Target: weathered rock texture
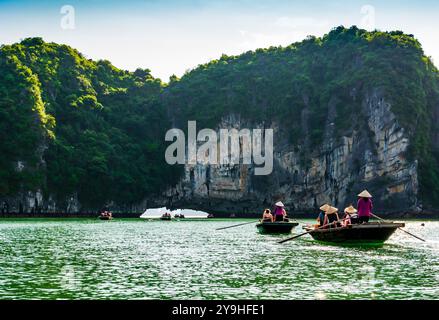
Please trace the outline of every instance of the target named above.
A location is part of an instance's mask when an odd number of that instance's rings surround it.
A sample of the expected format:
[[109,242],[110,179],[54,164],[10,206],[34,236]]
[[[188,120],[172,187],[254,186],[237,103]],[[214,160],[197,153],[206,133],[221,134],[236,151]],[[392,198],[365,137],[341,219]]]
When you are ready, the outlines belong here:
[[[117,69],[107,62],[92,62],[67,46],[46,43],[40,38],[23,40],[20,44],[2,47],[0,51],[0,106],[7,116],[0,119],[3,128],[9,128],[11,124],[20,124],[16,130],[3,130],[6,138],[0,146],[6,160],[0,168],[0,203],[2,211],[63,213],[94,212],[107,205],[115,212],[143,212],[145,208],[162,206],[200,209],[215,213],[248,215],[257,214],[281,199],[290,211],[312,213],[323,203],[328,202],[342,209],[357,200],[356,194],[366,188],[374,195],[375,213],[424,211],[439,207],[439,72],[430,59],[424,55],[420,43],[412,36],[399,32],[369,32],[356,28],[337,27],[321,38],[312,37],[286,47],[262,49],[232,57],[225,56],[187,72],[180,80],[175,77],[167,84],[153,78],[148,70],[137,70],[133,73]],[[195,120],[199,126],[219,129],[274,129],[274,167],[271,175],[257,176],[253,164],[225,165],[185,165],[179,182],[179,171],[167,166],[162,157],[167,144],[163,136],[169,126],[185,129],[189,120]],[[51,137],[49,115],[53,115],[56,125],[47,148],[40,148],[43,135],[33,130],[36,109],[46,136]],[[23,105],[23,96],[29,101]]]
[[[364,115],[356,119],[357,126],[349,123],[351,134],[336,139],[333,134],[334,124],[331,120],[333,114],[328,115],[328,120],[325,124],[325,136],[322,146],[309,151],[310,155],[303,162],[303,150],[305,146],[298,148],[288,144],[283,137],[284,133],[276,123],[250,123],[234,115],[225,117],[218,128],[273,128],[275,133],[274,146],[274,168],[272,174],[267,176],[255,176],[253,165],[185,165],[185,176],[180,183],[166,192],[165,196],[169,204],[176,206],[190,206],[218,212],[254,213],[272,205],[277,200],[281,199],[291,211],[310,211],[327,202],[342,208],[356,201],[356,194],[366,187],[374,194],[375,207],[379,210],[418,210],[418,188],[417,162],[406,160],[406,153],[410,142],[379,90],[374,90],[364,97],[362,105]],[[368,130],[361,130],[363,122]],[[330,108],[328,112],[336,112]]]
[[[322,124],[325,128],[324,140],[321,146],[306,151],[306,146],[294,147],[287,142],[282,131],[277,123],[254,123],[247,121],[236,115],[225,116],[217,129],[274,128],[274,166],[272,174],[265,176],[254,175],[254,166],[245,164],[233,165],[185,165],[184,176],[180,182],[158,197],[146,198],[143,202],[127,207],[111,206],[115,212],[142,212],[146,207],[166,205],[173,207],[191,207],[221,213],[252,214],[260,212],[264,207],[270,207],[276,200],[282,200],[290,211],[311,212],[324,203],[330,203],[341,208],[355,202],[357,193],[366,188],[374,195],[375,207],[382,211],[418,211],[418,187],[417,162],[406,160],[406,153],[410,142],[382,94],[377,89],[364,97],[362,103],[362,115],[356,119],[356,125],[349,124],[352,134],[336,138],[334,134],[333,114],[328,114],[327,122]],[[37,211],[52,212],[60,212],[52,198],[44,201],[40,191],[34,193],[28,192],[17,199],[12,200],[14,211],[33,212]],[[67,201],[67,213],[84,211],[76,196],[72,195]],[[328,113],[333,113],[337,111],[330,107]],[[304,151],[310,153],[306,158],[303,154]],[[368,130],[362,130],[364,124]]]

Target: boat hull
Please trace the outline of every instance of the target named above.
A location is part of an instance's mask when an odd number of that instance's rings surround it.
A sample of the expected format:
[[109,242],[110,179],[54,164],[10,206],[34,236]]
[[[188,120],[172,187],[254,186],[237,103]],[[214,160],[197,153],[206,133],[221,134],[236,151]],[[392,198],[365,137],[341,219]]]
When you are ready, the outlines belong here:
[[99,216],[99,219],[102,220],[112,220],[112,217]]
[[165,221],[171,221],[172,219],[172,217],[168,216],[170,217],[160,217],[160,220]]
[[381,244],[388,240],[392,234],[397,230],[395,229],[406,226],[402,223],[364,223],[366,224],[351,225],[344,227],[342,227],[314,230],[309,233],[315,240],[332,243],[362,243]]
[[259,232],[265,234],[279,234],[290,233],[292,229],[298,225],[298,223],[294,222],[261,222],[263,223],[258,223],[256,226]]

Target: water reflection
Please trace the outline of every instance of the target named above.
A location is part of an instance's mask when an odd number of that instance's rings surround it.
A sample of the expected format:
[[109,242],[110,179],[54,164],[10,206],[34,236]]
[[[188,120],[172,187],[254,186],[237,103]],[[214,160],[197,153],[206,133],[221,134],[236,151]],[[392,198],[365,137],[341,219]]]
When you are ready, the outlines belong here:
[[[85,220],[1,220],[0,225],[0,236],[2,243],[0,250],[0,298],[99,299],[277,299],[437,299],[439,292],[439,222],[427,222],[423,228],[418,221],[409,223],[407,229],[428,239],[428,243],[422,243],[399,232],[395,233],[387,244],[378,248],[333,246],[315,242],[308,236],[280,245],[276,242],[284,236],[260,235],[253,224],[220,231],[214,229],[228,225],[232,222],[219,220],[197,221],[150,222],[135,220],[94,221]],[[296,232],[302,232],[299,225]]]

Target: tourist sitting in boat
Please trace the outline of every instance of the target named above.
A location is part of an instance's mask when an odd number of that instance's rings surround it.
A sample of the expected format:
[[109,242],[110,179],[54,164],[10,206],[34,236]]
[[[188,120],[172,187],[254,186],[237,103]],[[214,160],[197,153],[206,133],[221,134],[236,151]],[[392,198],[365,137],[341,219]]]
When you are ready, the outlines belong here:
[[333,227],[337,227],[338,225],[339,216],[338,215],[338,208],[337,208],[330,206],[326,209],[325,213],[325,217],[324,224],[325,228]]
[[263,222],[273,222],[273,215],[271,214],[271,210],[269,209],[265,209],[263,214],[262,221]]
[[373,206],[372,199],[371,201],[372,196],[366,189],[359,194],[358,195],[359,199],[357,205],[359,223],[365,223],[369,222],[369,219],[372,214],[372,210]]
[[107,220],[112,219],[112,215],[111,211],[105,210],[100,212],[100,219],[105,220]]
[[273,213],[274,217],[274,219],[273,220],[277,222],[283,222],[286,215],[286,212],[284,208],[284,204],[280,201],[276,203],[275,204],[275,208]]
[[343,225],[346,226],[353,224],[356,224],[358,220],[357,214],[357,210],[351,205],[349,207],[345,208],[344,212],[345,214],[343,218]]
[[314,226],[317,227],[322,227],[324,225],[325,215],[325,211],[331,206],[328,204],[324,204],[319,208],[320,210],[320,212],[317,218],[318,225]]

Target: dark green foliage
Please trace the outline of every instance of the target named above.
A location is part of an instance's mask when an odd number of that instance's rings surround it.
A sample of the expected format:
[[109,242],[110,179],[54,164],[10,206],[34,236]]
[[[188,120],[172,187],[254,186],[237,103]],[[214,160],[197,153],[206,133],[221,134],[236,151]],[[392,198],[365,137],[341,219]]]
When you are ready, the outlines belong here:
[[[20,190],[35,190],[42,187],[60,203],[77,193],[81,203],[88,208],[98,208],[111,199],[118,204],[128,205],[144,198],[149,194],[161,191],[179,178],[179,168],[168,166],[164,160],[164,133],[170,126],[158,98],[162,90],[162,83],[151,76],[149,70],[137,70],[133,73],[120,70],[114,67],[107,61],[94,62],[85,58],[75,50],[67,46],[44,42],[38,38],[32,38],[11,46],[2,46],[0,53],[0,113],[0,129],[2,133],[0,176],[0,195],[13,194]],[[18,160],[25,162],[25,170],[18,172],[15,167]],[[40,163],[39,156],[45,160],[46,167],[33,168]],[[40,156],[36,151],[40,147],[48,148]],[[57,121],[54,127],[53,117]]]
[[[439,181],[438,158],[433,156],[430,133],[432,129],[432,109],[439,104],[439,83],[438,72],[429,59],[425,57],[418,41],[412,36],[399,32],[368,32],[355,27],[349,28],[337,27],[322,38],[310,37],[304,41],[284,47],[261,49],[234,57],[223,56],[219,59],[200,66],[184,75],[180,81],[173,80],[166,91],[166,101],[183,127],[186,120],[196,120],[204,126],[214,127],[225,114],[234,113],[249,121],[278,120],[284,130],[281,134],[294,144],[300,146],[305,155],[304,160],[314,151],[320,151],[326,125],[333,123],[335,137],[347,134],[360,123],[356,119],[364,115],[361,105],[366,95],[376,88],[384,93],[399,121],[410,137],[412,146],[409,156],[419,160],[421,193],[427,202],[439,202]],[[367,130],[360,126],[357,130]]]
[[[164,164],[164,131],[174,125],[186,128],[187,120],[197,120],[197,126],[215,128],[222,116],[236,114],[251,122],[276,121],[281,124],[280,136],[301,152],[301,160],[305,165],[311,153],[321,151],[326,126],[333,124],[335,139],[352,133],[352,129],[367,132],[367,126],[357,118],[364,116],[362,106],[365,96],[375,89],[383,93],[410,139],[410,150],[406,157],[418,160],[421,192],[425,203],[433,204],[439,201],[438,153],[434,151],[431,136],[435,125],[432,114],[439,104],[439,88],[438,71],[424,54],[418,41],[412,36],[398,32],[369,32],[353,27],[348,29],[339,26],[321,38],[311,37],[287,47],[273,47],[245,53],[239,56],[225,56],[190,71],[180,79],[173,76],[167,86],[152,77],[149,70],[138,69],[133,73],[117,69],[107,61],[92,62],[70,47],[46,42],[39,38],[26,39],[18,44],[0,47],[0,128],[2,135],[0,146],[0,196],[13,194],[20,190],[33,190],[42,186],[59,201],[76,193],[86,207],[96,207],[111,199],[126,206],[177,181],[181,168]],[[15,169],[18,159],[26,164],[21,173]],[[46,167],[34,168],[40,165],[39,156],[45,160]]]
[[39,149],[46,139],[53,136],[51,130],[54,124],[54,119],[46,113],[44,103],[41,98],[40,85],[38,78],[29,68],[22,64],[15,55],[8,55],[2,50],[0,54],[0,130],[1,134],[0,153],[0,195],[15,195],[19,190],[19,186],[32,190],[43,183],[44,174],[36,169],[39,164]]

